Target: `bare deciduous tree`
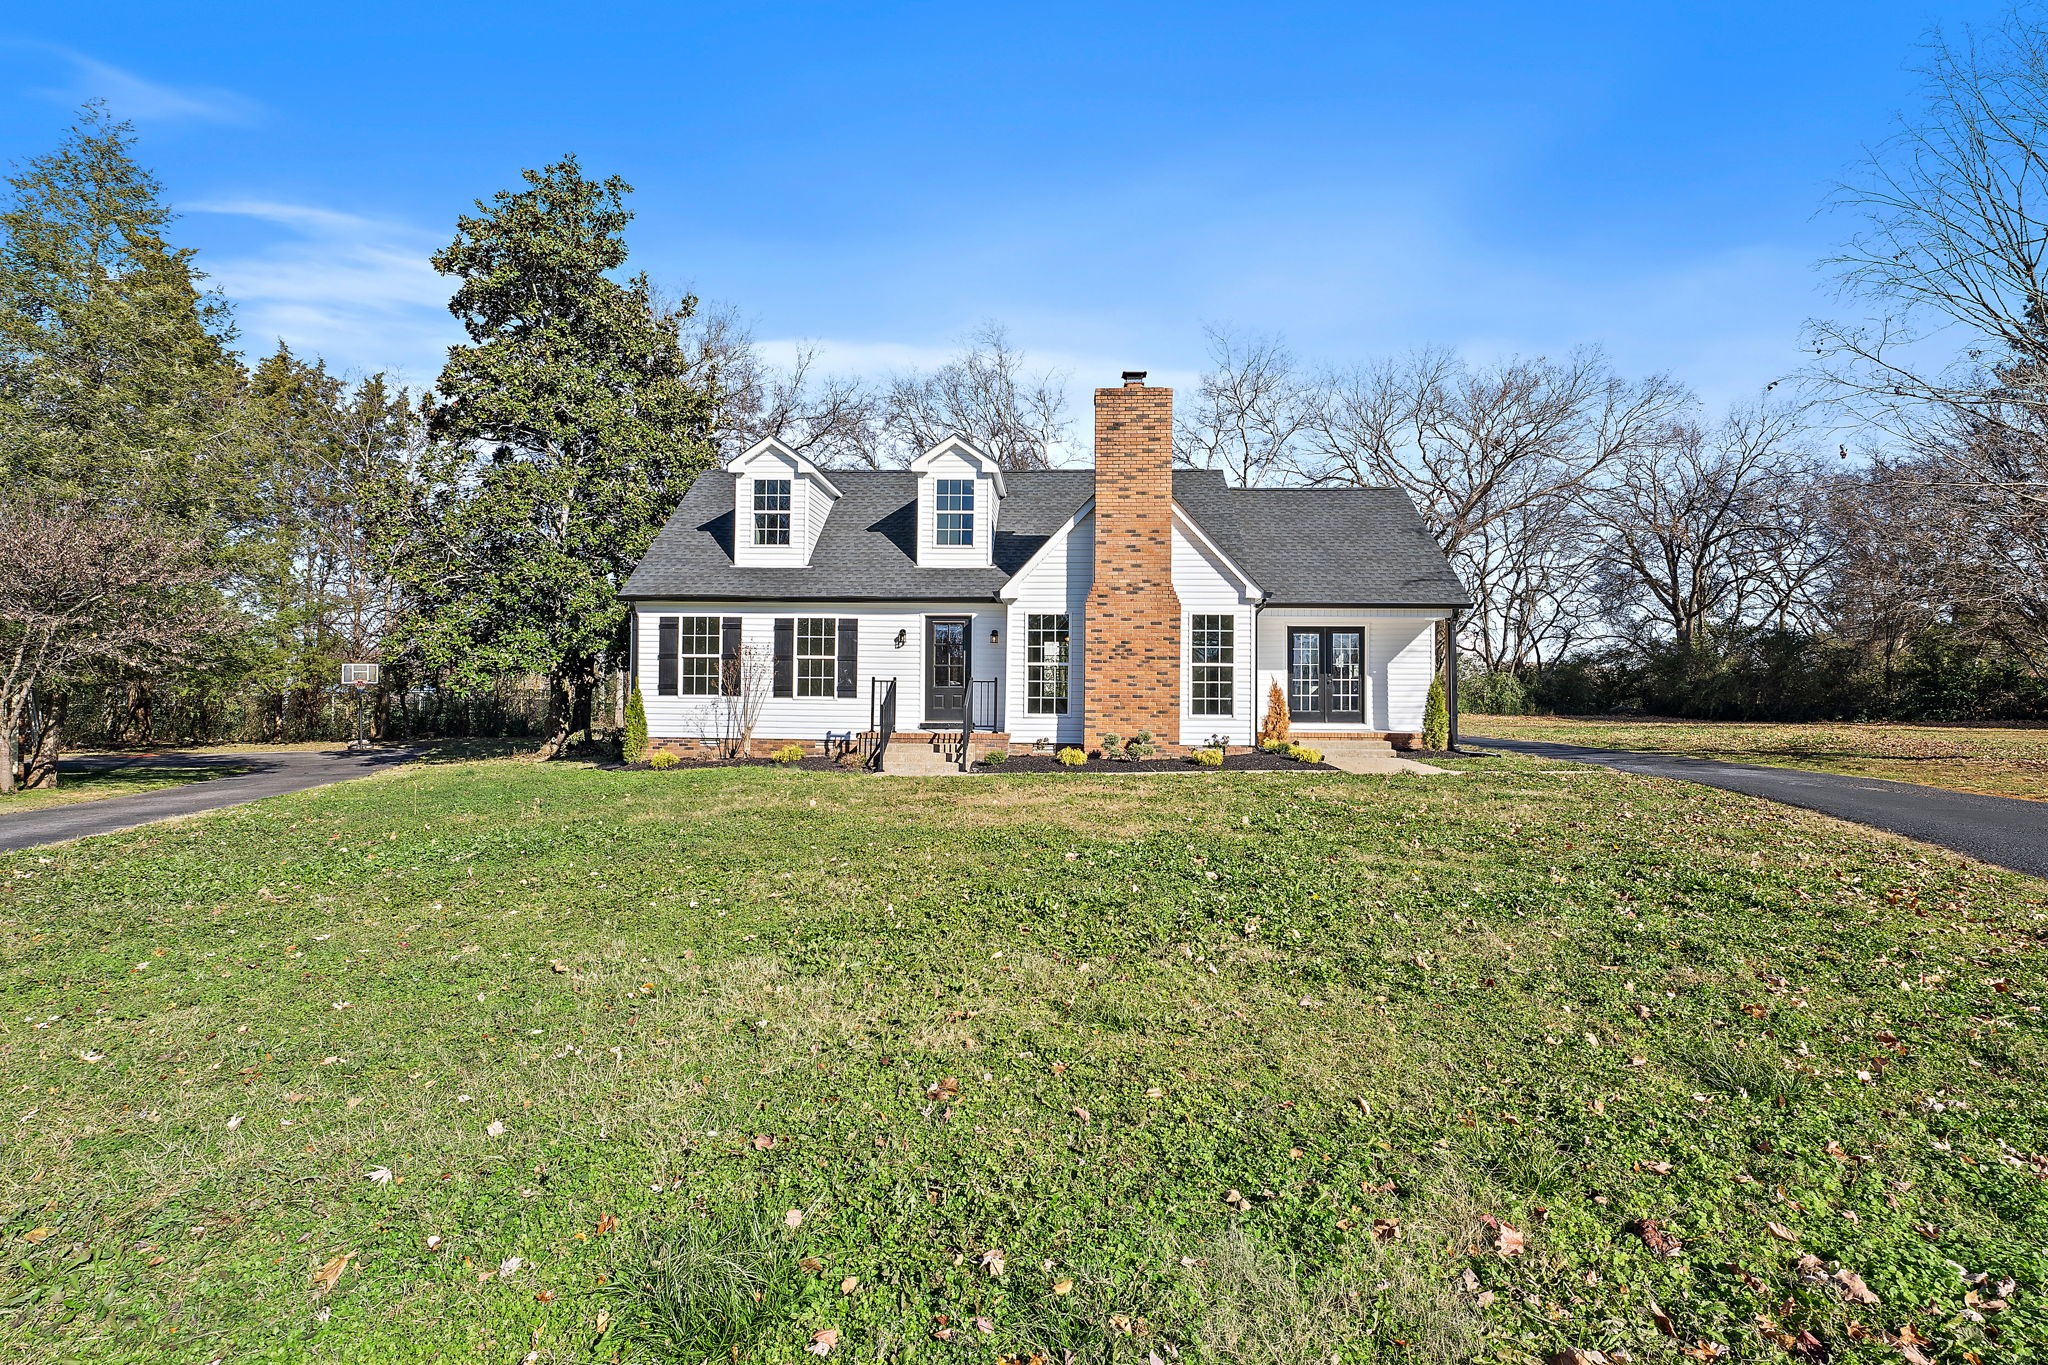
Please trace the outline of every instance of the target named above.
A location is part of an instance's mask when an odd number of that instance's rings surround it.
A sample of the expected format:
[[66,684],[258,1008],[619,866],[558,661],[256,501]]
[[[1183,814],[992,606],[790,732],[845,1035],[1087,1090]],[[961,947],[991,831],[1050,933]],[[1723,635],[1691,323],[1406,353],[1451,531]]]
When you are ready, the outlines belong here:
[[899,374],[890,380],[881,399],[881,425],[888,462],[903,463],[951,436],[961,436],[1008,469],[1040,469],[1054,467],[1067,439],[1065,377],[1054,371],[1033,371],[1002,325],[990,321],[974,331],[961,355],[932,370]]
[[1214,325],[1205,328],[1210,366],[1202,373],[1195,394],[1175,426],[1175,455],[1181,463],[1198,468],[1221,470],[1231,484],[1245,488],[1272,479],[1291,480],[1298,475],[1302,444],[1313,423],[1317,394],[1299,374],[1294,359],[1282,338]]
[[716,396],[714,434],[721,460],[728,460],[765,438],[773,438],[822,466],[876,466],[880,463],[879,394],[861,377],[823,372],[817,346],[801,342],[787,367],[770,363],[735,308],[725,305],[700,308],[687,324],[696,369]]
[[1476,598],[1467,639],[1489,667],[1513,669],[1536,661],[1515,642],[1555,637],[1578,589],[1569,540],[1531,547],[1530,535],[1579,535],[1580,523],[1565,505],[1607,465],[1653,443],[1692,402],[1689,392],[1662,375],[1631,382],[1615,376],[1598,350],[1580,350],[1562,359],[1512,360],[1477,370],[1448,350],[1426,350],[1402,360],[1325,376],[1308,432],[1309,473],[1318,482],[1396,487],[1406,492]]
[[1622,453],[1599,482],[1580,498],[1599,531],[1608,617],[1623,634],[1640,632],[1697,647],[1715,626],[1775,624],[1820,566],[1797,545],[1802,498],[1814,479],[1810,458],[1799,448],[1799,415],[1790,407],[1737,408],[1711,431],[1690,420],[1669,425],[1661,437]]

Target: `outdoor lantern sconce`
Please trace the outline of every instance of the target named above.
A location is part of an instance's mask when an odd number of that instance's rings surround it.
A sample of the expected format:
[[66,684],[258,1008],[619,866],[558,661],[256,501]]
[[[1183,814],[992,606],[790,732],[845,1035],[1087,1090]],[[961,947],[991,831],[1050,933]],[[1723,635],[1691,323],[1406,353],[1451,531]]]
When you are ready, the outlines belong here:
[[1000,641],[999,629],[991,628],[989,635],[989,643],[991,647],[998,646]]
[[896,648],[901,648],[905,647],[907,640],[907,628],[905,629],[899,629],[895,637],[894,644]]

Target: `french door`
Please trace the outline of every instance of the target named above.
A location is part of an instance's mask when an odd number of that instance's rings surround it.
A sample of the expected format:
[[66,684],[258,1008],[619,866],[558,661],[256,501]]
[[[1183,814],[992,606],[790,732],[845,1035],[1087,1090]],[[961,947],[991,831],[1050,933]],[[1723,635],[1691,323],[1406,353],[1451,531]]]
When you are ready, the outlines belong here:
[[1288,631],[1288,696],[1291,718],[1302,721],[1363,723],[1366,705],[1363,629],[1356,628],[1301,628]]

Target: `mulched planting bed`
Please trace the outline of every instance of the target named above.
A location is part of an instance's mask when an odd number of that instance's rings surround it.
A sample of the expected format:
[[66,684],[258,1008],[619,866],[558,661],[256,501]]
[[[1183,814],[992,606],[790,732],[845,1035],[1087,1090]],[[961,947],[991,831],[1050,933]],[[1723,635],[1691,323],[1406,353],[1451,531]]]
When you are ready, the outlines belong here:
[[1335,771],[1330,765],[1303,763],[1277,755],[1255,752],[1227,754],[1221,769],[1203,768],[1182,758],[1159,758],[1127,762],[1114,762],[1091,758],[1085,766],[1073,768],[1063,767],[1053,755],[1014,753],[1002,764],[977,763],[972,770],[977,773],[1028,773],[1069,772],[1078,774],[1188,772],[1303,771]]

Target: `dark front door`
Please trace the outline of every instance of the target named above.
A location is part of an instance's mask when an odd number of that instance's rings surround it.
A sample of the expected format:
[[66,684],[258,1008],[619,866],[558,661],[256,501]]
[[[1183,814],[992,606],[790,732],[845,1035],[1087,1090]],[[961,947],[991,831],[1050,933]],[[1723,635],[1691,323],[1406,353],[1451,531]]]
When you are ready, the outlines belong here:
[[1294,719],[1322,722],[1363,722],[1365,709],[1364,632],[1358,629],[1291,629],[1288,644],[1289,710]]
[[926,646],[927,671],[924,719],[927,724],[959,724],[964,722],[969,675],[969,620],[965,618],[928,618]]

